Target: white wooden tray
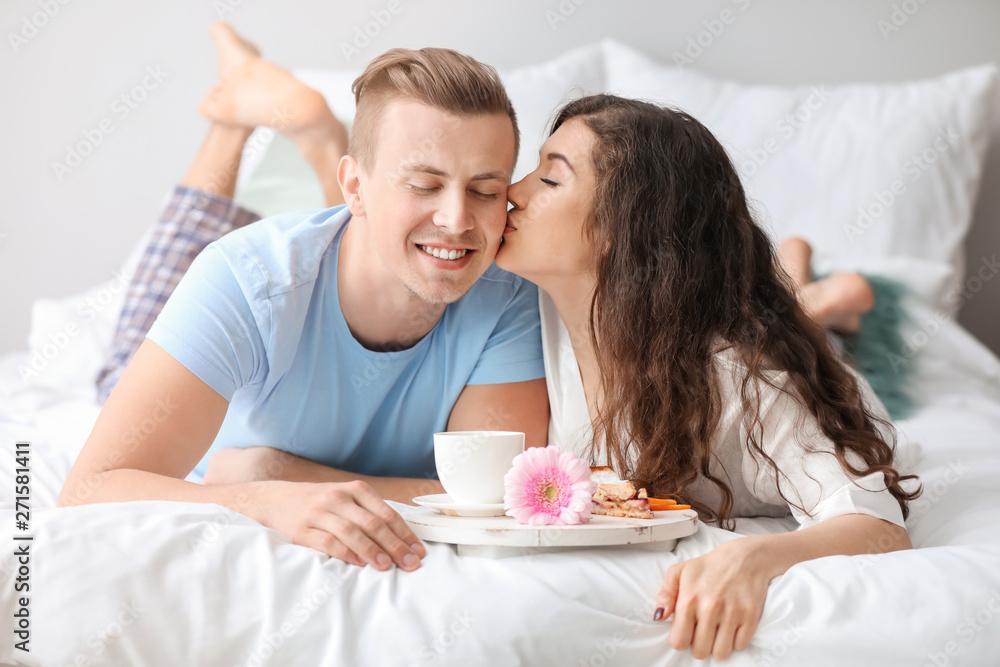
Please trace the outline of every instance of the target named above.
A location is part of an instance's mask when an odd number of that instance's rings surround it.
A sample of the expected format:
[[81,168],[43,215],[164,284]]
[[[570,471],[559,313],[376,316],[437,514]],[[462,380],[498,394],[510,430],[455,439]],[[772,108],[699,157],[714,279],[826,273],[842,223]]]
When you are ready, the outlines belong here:
[[589,523],[571,526],[532,526],[519,524],[511,517],[464,517],[446,516],[426,507],[407,508],[403,516],[418,537],[424,540],[458,545],[458,555],[473,555],[497,558],[537,553],[539,549],[557,549],[647,543],[675,540],[697,532],[697,513],[692,510],[656,511],[653,519],[620,518],[597,515],[591,517]]

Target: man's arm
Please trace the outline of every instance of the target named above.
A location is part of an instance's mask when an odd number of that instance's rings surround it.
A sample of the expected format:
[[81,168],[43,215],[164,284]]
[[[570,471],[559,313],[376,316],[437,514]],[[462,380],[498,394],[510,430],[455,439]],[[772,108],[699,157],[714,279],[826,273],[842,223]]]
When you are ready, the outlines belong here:
[[103,408],[92,431],[66,479],[58,501],[59,506],[135,500],[168,500],[219,504],[246,515],[286,535],[296,544],[306,545],[348,562],[374,564],[379,570],[390,567],[383,550],[403,569],[415,569],[412,555],[423,556],[424,549],[405,522],[366,485],[355,481],[347,484],[290,484],[283,482],[257,482],[212,486],[191,483],[183,480],[205,453],[217,434],[229,407],[226,400],[151,340],[144,341]]
[[[246,449],[226,449],[213,454],[204,480],[206,484],[227,484],[259,480],[281,480],[299,482],[339,482],[362,479],[385,499],[409,503],[414,497],[445,492],[439,481],[430,479],[364,476],[335,469],[271,447],[254,447]],[[521,431],[526,434],[526,447],[546,446],[549,415],[549,407],[545,379],[521,382],[484,385],[466,385],[453,407],[447,426],[448,431],[475,430],[506,431]]]
[[209,465],[203,480],[206,485],[229,485],[257,481],[276,481],[319,483],[362,481],[367,484],[383,499],[412,504],[412,497],[444,493],[443,485],[436,479],[367,476],[338,469],[269,446],[257,446],[246,448],[230,448],[217,451],[209,458]]
[[485,430],[494,431],[520,431],[525,433],[526,447],[546,446],[549,421],[549,407],[546,383],[544,378],[534,380],[501,384],[466,385],[455,404],[449,418],[447,429],[453,431]]
[[105,404],[91,433],[68,475],[59,498],[59,506],[130,500],[162,499],[213,502],[225,499],[225,494],[217,490],[200,489],[182,480],[195,466],[218,433],[228,408],[228,402],[153,342],[146,339],[142,344]]

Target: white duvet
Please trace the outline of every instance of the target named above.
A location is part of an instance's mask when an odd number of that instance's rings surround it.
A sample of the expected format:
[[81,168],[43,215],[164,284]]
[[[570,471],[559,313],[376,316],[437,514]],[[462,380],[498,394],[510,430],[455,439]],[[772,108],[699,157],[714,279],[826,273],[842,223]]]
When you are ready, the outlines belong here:
[[[12,631],[0,632],[0,661],[38,665],[568,665],[686,665],[698,662],[668,646],[669,623],[652,624],[653,597],[669,565],[700,554],[737,535],[705,526],[670,552],[654,545],[590,549],[493,560],[457,556],[452,546],[428,543],[429,554],[418,572],[360,570],[291,543],[280,534],[219,506],[164,502],[124,503],[53,509],[61,482],[98,413],[88,386],[57,390],[23,383],[17,372],[24,355],[0,359],[0,518],[13,534],[14,440],[31,440],[32,493],[30,583],[30,655],[14,650]],[[904,453],[926,488],[907,521],[916,550],[876,556],[825,558],[797,565],[771,584],[763,617],[750,649],[734,654],[729,665],[1000,665],[1000,362],[955,323],[947,322],[922,350],[916,389],[926,402],[914,418],[899,424],[908,444]],[[9,538],[0,558],[0,614],[10,626],[16,609],[14,541]],[[741,521],[743,533],[785,529],[779,521]]]

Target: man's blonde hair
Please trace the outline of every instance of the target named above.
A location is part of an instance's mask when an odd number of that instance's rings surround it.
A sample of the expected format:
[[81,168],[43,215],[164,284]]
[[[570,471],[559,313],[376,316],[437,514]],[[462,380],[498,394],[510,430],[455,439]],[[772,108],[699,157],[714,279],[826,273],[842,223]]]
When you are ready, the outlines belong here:
[[396,99],[413,100],[461,117],[482,114],[504,113],[510,118],[514,133],[514,164],[516,164],[519,144],[519,131],[515,111],[496,69],[451,49],[434,48],[412,49],[394,48],[373,59],[351,86],[356,100],[356,112],[348,151],[367,169],[374,165],[381,120],[387,103]]

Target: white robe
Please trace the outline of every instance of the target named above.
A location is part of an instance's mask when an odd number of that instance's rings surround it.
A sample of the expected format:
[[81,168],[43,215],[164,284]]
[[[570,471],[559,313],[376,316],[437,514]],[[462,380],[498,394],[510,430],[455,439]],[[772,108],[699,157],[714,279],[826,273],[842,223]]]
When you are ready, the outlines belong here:
[[[844,471],[835,456],[833,442],[822,433],[815,417],[790,395],[766,385],[761,386],[760,418],[764,429],[760,445],[777,464],[782,474],[780,483],[785,495],[808,512],[804,512],[782,499],[771,466],[759,464],[750,452],[738,389],[744,367],[730,348],[715,355],[722,396],[722,407],[713,447],[715,455],[710,467],[713,475],[729,484],[734,496],[732,517],[784,517],[791,514],[802,528],[836,516],[855,513],[866,514],[903,526],[902,512],[896,500],[886,488],[883,473],[857,478]],[[550,296],[539,289],[539,302],[544,360],[551,414],[547,442],[585,457],[592,431],[584,389],[569,334]],[[718,507],[721,494],[713,483],[700,477],[686,492],[686,500],[696,500],[710,507]],[[855,372],[869,409],[888,421],[887,412],[864,378]],[[779,388],[787,382],[787,372],[769,370],[769,376]],[[807,453],[803,447],[807,444],[819,452]],[[604,465],[603,456],[596,464]]]

